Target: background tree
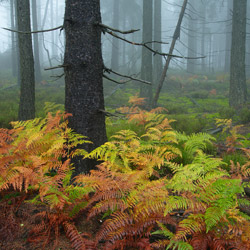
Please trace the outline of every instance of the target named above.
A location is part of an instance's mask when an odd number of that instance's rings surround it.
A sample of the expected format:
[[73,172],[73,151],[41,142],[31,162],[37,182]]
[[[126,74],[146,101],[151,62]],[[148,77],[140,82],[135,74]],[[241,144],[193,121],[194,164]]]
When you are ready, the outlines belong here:
[[[196,23],[197,23],[196,9],[195,8],[196,4],[195,4],[197,0],[191,0],[189,1],[188,12],[188,57],[196,57],[197,55],[197,51],[196,53],[197,47],[197,40],[195,32],[197,27]],[[195,73],[195,62],[192,60],[188,60],[187,63],[187,71],[190,73]]]
[[[118,71],[119,69],[119,51],[120,53],[119,46],[119,41],[117,38],[113,37],[112,40],[112,50],[111,65],[111,69],[115,71]],[[119,29],[120,11],[120,1],[118,0],[114,0],[113,3],[113,14],[112,27],[115,28]]]
[[[153,13],[152,8],[153,10],[153,4],[152,0],[144,0],[143,3],[143,33],[142,42],[144,43],[148,43],[148,47],[152,48],[152,37],[153,17]],[[151,53],[147,48],[143,47],[142,46],[142,50],[141,71],[141,79],[145,80],[149,82],[152,82],[153,78],[152,55],[152,51]],[[145,84],[141,84],[140,91],[140,97],[145,98],[147,103],[146,105],[149,109],[152,103],[152,85],[149,85],[145,86]]]
[[[224,71],[226,72],[230,72],[230,57],[231,51],[232,33],[232,23],[231,21],[227,21],[226,24],[226,39],[225,56],[225,60]],[[231,20],[232,19],[233,1],[234,0],[228,0],[227,3],[227,20]]]
[[[162,0],[154,0],[154,41],[158,41],[161,42],[162,40],[162,13],[161,15],[162,9]],[[158,55],[154,55],[153,59],[154,61],[154,82],[156,82],[160,79],[160,75],[162,71],[163,65],[162,60],[162,56]],[[161,43],[154,43],[154,50],[160,52],[161,54],[162,48]]]
[[[26,120],[31,119],[35,117],[35,88],[34,65],[34,61],[32,47],[32,39],[31,35],[30,18],[30,7],[29,0],[25,0],[21,1],[16,0],[17,8],[17,15],[18,31],[20,31],[18,34],[19,58],[20,62],[20,80],[21,84],[20,89],[20,99],[18,117],[19,120]],[[21,33],[26,32],[28,33]]]
[[[34,53],[35,65],[34,63],[35,71],[35,78],[36,82],[40,82],[42,78],[41,77],[41,73],[40,58],[39,47],[38,34],[36,33],[33,34]],[[37,9],[37,0],[33,0],[32,3],[32,19],[33,29],[34,31],[38,30],[38,26]]]
[[232,40],[230,70],[230,84],[229,99],[229,103],[231,107],[239,108],[243,104],[246,102],[247,98],[246,73],[245,75],[245,63],[246,41],[246,20],[247,0],[234,0],[233,5],[233,17],[232,36]]
[[[103,75],[103,65],[101,47],[101,29],[98,23],[101,23],[100,6],[100,0],[66,0],[64,23],[66,38],[66,44],[64,61],[65,81],[65,110],[73,115],[69,119],[69,126],[77,132],[88,137],[93,144],[85,145],[85,149],[89,151],[101,145],[106,141],[105,116],[103,112],[104,108],[103,85],[102,79]],[[89,162],[75,159],[76,166],[76,175],[82,172],[87,172],[95,166],[95,162]]]
[[[16,33],[12,32],[11,35],[11,46],[12,64],[12,74],[13,76],[17,76],[17,45],[16,41],[17,36]],[[15,9],[14,0],[10,0],[10,11],[11,29],[15,30]]]

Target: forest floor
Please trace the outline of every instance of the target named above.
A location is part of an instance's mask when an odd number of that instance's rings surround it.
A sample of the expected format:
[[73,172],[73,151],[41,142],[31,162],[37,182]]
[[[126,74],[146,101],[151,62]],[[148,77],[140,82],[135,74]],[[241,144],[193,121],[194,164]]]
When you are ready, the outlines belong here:
[[[169,81],[163,92],[159,101],[159,105],[168,109],[168,118],[177,120],[173,125],[174,129],[188,134],[207,131],[215,126],[215,118],[229,119],[233,118],[234,122],[238,124],[244,123],[239,129],[239,133],[246,136],[248,142],[250,138],[250,110],[247,108],[238,114],[228,107],[228,89],[229,83],[225,76],[219,76],[211,80],[206,77],[194,76],[185,79],[183,76],[173,75]],[[34,215],[44,210],[44,208],[33,204],[23,203],[14,213],[16,221],[14,228],[8,228],[8,225],[2,226],[0,221],[0,237],[5,235],[4,230],[10,230],[15,232],[13,239],[8,238],[4,241],[0,242],[0,250],[37,250],[39,249],[52,250],[54,243],[54,234],[50,244],[43,249],[43,241],[39,242],[28,242],[29,233],[33,226],[31,218]],[[0,127],[10,127],[9,122],[17,119],[18,99],[18,90],[15,86],[8,88],[13,85],[10,81],[3,85],[0,81],[0,89],[4,88],[4,91],[0,92]],[[45,81],[37,85],[37,92],[36,96],[37,100],[37,116],[44,116],[45,113],[43,109],[44,103],[48,101],[57,103],[62,106],[64,102],[64,87],[61,83],[52,84]],[[109,93],[116,87],[112,84],[105,88],[106,96],[106,104],[108,111],[115,112],[116,108],[127,105],[128,99],[139,90],[129,84],[127,88],[120,88],[112,94],[112,99]],[[76,226],[79,232],[86,232],[94,239],[95,234],[99,229],[101,225],[101,218],[87,221],[85,214],[77,220]],[[128,125],[123,119],[115,118],[114,124],[117,126],[109,126],[107,121],[108,138],[121,129],[139,129],[135,127],[128,127]],[[54,250],[72,250],[71,244],[62,229],[60,230],[59,243]],[[223,158],[225,151],[221,151],[215,156]],[[8,206],[4,208],[8,217]],[[220,132],[216,137],[220,138]]]

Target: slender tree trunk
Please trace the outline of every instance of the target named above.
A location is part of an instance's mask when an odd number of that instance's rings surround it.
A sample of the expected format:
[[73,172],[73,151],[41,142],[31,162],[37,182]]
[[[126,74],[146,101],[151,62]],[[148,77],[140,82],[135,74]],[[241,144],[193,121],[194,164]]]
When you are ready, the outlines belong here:
[[245,63],[246,41],[246,18],[247,0],[234,0],[233,5],[233,16],[232,39],[231,57],[230,76],[230,81],[229,102],[230,106],[235,108],[239,108],[246,102],[247,98],[247,91],[245,69]]
[[[50,19],[51,27],[54,27],[54,17],[55,19],[54,14],[55,16],[54,10],[54,6],[53,4],[54,0],[52,1],[50,1]],[[54,32],[51,32],[51,54],[52,58],[54,57],[55,53],[55,39]]]
[[[42,24],[42,20],[41,5],[41,0],[37,0],[37,20],[38,30],[39,30],[43,29],[41,28]],[[39,55],[41,71],[42,71],[42,69],[41,65],[42,65],[44,60],[43,59],[43,55],[42,38],[43,36],[40,32],[38,35],[38,40],[40,41],[39,44]]]
[[[35,78],[36,82],[40,82],[41,80],[41,71],[40,60],[39,49],[38,34],[36,33],[33,34],[34,48],[34,52],[35,66]],[[37,17],[37,0],[33,0],[32,3],[32,14],[33,26],[33,30],[38,30]]]
[[[119,51],[120,53],[119,46],[119,41],[117,38],[113,37],[112,40],[112,50],[111,65],[111,69],[115,70],[113,71],[118,71],[119,69]],[[112,27],[117,28],[119,29],[120,11],[120,0],[114,0],[113,3],[113,16]]]
[[[193,10],[191,10],[188,17],[189,18],[188,21],[188,57],[196,57],[197,43],[197,38],[195,33],[196,29],[196,17],[194,17],[193,12]],[[187,71],[192,74],[195,73],[195,65],[193,60],[188,60],[187,65]],[[195,6],[195,2],[193,2],[198,0],[191,0],[190,3],[193,6]],[[190,9],[192,8],[191,6]]]
[[[92,150],[106,142],[105,115],[102,111],[104,108],[103,85],[102,79],[103,75],[103,64],[101,48],[101,28],[95,23],[101,23],[100,6],[100,0],[67,0],[66,2],[64,22],[66,38],[66,44],[64,61],[65,79],[65,110],[73,115],[69,119],[69,126],[76,132],[88,137],[88,139],[94,143],[85,145],[84,148],[88,151]],[[75,173],[76,175],[82,172],[88,172],[95,166],[96,162],[84,160],[80,158],[75,158]]]
[[[18,39],[20,58],[20,78],[21,82],[20,97],[19,109],[18,118],[20,120],[24,120],[33,119],[35,116],[35,86],[34,67],[34,63],[32,45],[32,39],[31,34],[26,34],[18,33]],[[25,0],[21,1],[17,0],[17,11],[18,31],[31,32],[30,19],[30,9],[29,0]]]
[[[153,26],[152,20],[153,22],[152,0],[144,0],[143,3],[143,43],[152,41],[152,24]],[[141,73],[141,79],[151,82],[152,82],[153,78],[152,56],[152,52],[151,52],[143,46],[142,51]],[[145,86],[145,84],[141,84],[140,91],[140,97],[145,98],[146,100],[146,108],[150,108],[152,104],[152,85],[149,85]],[[152,48],[152,44],[151,42],[148,46]]]
[[[188,2],[188,0],[184,0],[183,3],[181,11],[179,17],[177,25],[174,33],[172,42],[170,48],[169,53],[170,55],[172,54],[174,50],[175,44],[180,35],[181,26],[184,14],[185,14],[186,7]],[[159,97],[160,92],[162,88],[164,81],[166,77],[167,71],[169,67],[170,62],[172,57],[171,56],[168,56],[162,73],[161,76],[159,83],[157,87],[153,102],[153,106],[156,107]]]
[[[15,45],[16,49],[17,65],[17,83],[19,87],[21,84],[20,67],[20,56],[18,40],[18,36],[19,35],[15,34]],[[18,30],[18,25],[17,8],[17,0],[14,0],[14,4],[15,20],[15,27],[14,25],[15,30]]]
[[[160,42],[161,42],[162,38],[161,34],[162,30],[162,19],[161,21],[162,15],[161,16],[162,6],[162,0],[154,0],[154,40]],[[163,67],[162,56],[158,55],[156,55],[152,58],[154,58],[154,81],[157,82],[159,81],[160,77]],[[154,50],[160,52],[162,51],[161,44],[159,43],[154,43]]]
[[[12,57],[12,74],[13,76],[17,76],[17,54],[16,45],[17,47],[16,40],[16,34],[17,33],[11,32],[11,43],[12,49],[11,53]],[[14,0],[10,0],[10,11],[11,29],[15,30],[15,17],[14,4]]]
[[[201,5],[202,11],[201,11],[203,19],[202,22],[202,31],[205,33],[206,33],[206,3],[202,2],[201,1]],[[201,40],[201,55],[204,56],[205,54],[205,41],[206,35],[207,34],[203,34]],[[204,74],[206,71],[206,69],[205,58],[202,58],[201,61],[201,69]]]
[[212,59],[213,47],[212,48],[213,40],[213,35],[211,32],[209,35],[209,72],[212,73],[213,71],[212,63]]
[[[230,72],[230,57],[231,51],[232,33],[232,26],[231,22],[226,22],[226,36],[225,57],[225,61],[224,72],[226,73]],[[228,20],[232,19],[232,18],[233,0],[227,0],[227,18]]]

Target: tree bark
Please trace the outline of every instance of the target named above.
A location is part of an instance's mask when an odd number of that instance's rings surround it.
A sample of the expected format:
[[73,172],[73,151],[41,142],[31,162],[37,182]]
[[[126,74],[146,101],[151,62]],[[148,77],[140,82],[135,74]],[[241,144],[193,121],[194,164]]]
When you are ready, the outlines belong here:
[[246,18],[247,0],[234,0],[233,5],[233,16],[232,39],[231,57],[230,72],[230,81],[229,102],[230,106],[236,108],[240,108],[247,100],[247,91],[245,69],[245,62],[246,40]]
[[[24,120],[33,119],[35,116],[35,86],[34,67],[34,63],[32,47],[32,39],[31,34],[26,34],[18,33],[19,56],[20,64],[20,80],[21,84],[20,89],[20,98],[18,118],[20,120]],[[18,30],[20,31],[31,32],[30,23],[30,7],[29,0],[24,0],[22,1],[16,0],[17,8],[17,16]]]
[[[152,21],[153,17],[152,4],[152,0],[144,0],[143,3],[143,43],[150,42],[152,42],[152,28],[153,23]],[[152,83],[153,77],[152,56],[152,52],[147,49],[148,48],[142,47],[142,51],[141,72],[141,79]],[[141,84],[140,91],[140,97],[145,98],[146,102],[146,108],[150,108],[152,104],[152,85],[149,85],[145,86],[145,84]],[[152,43],[150,43],[148,45],[151,49],[152,47]]]
[[[39,34],[35,33],[33,35],[34,46],[34,50],[35,68],[35,78],[36,82],[40,82],[42,78],[41,77],[41,71],[40,60],[39,49],[39,45],[38,38]],[[32,3],[32,13],[33,29],[34,31],[38,30],[37,15],[37,0],[33,0]]]
[[[105,115],[101,110],[104,110],[103,84],[102,80],[103,72],[103,64],[101,48],[101,28],[95,24],[101,23],[100,6],[100,0],[66,0],[64,23],[66,38],[66,44],[64,61],[65,81],[65,111],[73,115],[69,119],[69,126],[78,133],[88,137],[92,144],[83,145],[87,151],[90,151],[106,142]],[[75,175],[84,172],[88,172],[95,167],[96,162],[86,160],[82,161],[81,158],[74,158],[75,170]]]

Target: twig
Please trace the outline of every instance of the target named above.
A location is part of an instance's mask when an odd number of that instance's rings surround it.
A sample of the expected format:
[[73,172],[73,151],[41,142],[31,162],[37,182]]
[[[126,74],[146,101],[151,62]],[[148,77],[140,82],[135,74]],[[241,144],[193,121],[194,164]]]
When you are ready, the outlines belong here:
[[41,33],[53,31],[60,29],[63,29],[63,26],[62,25],[60,26],[53,28],[45,30],[41,30],[28,32],[24,31],[20,31],[7,28],[2,28],[5,30],[18,33],[23,34],[28,34]]

